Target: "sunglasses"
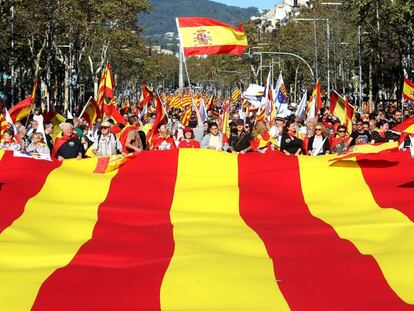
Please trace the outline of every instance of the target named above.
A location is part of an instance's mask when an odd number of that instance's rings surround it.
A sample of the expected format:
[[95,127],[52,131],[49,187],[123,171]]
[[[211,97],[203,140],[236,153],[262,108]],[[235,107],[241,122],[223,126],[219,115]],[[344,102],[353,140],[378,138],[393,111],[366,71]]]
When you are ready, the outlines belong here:
[[321,128],[317,128],[314,130],[318,131],[322,131],[322,129]]
[[337,132],[339,133],[345,133],[347,131],[341,130],[339,131]]
[[363,124],[361,123],[359,124],[355,124],[358,126],[363,126]]

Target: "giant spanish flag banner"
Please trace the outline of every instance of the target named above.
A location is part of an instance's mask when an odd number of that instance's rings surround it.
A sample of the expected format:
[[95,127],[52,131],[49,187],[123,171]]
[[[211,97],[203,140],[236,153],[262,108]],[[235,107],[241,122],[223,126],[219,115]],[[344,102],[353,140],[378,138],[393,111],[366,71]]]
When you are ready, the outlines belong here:
[[288,157],[277,153],[237,155],[206,150],[186,149],[185,150],[142,152],[119,168],[104,174],[94,173],[100,159],[68,160],[61,163],[13,157],[11,153],[0,152],[0,311],[139,310],[256,310],[379,311],[414,310],[414,161],[407,152],[359,156],[347,160],[331,161],[333,157]]
[[221,54],[230,54],[241,55],[247,47],[248,44],[246,35],[243,31],[243,27],[234,28],[217,20],[201,17],[179,17],[177,20],[177,26],[182,47],[184,51],[184,56],[187,57],[198,55]]

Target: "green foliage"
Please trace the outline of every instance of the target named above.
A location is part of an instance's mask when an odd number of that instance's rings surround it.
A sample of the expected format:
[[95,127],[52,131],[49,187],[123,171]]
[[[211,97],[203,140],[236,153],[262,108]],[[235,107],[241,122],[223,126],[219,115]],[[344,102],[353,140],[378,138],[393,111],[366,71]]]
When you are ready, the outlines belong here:
[[146,35],[163,34],[167,32],[176,32],[176,23],[175,18],[182,16],[200,16],[213,18],[232,25],[236,25],[242,21],[248,21],[250,17],[255,15],[259,15],[257,8],[241,8],[232,6],[228,6],[223,4],[207,0],[183,0],[179,1],[161,0],[150,0],[153,10],[150,11],[141,15],[139,20],[143,25],[145,30],[144,33]]

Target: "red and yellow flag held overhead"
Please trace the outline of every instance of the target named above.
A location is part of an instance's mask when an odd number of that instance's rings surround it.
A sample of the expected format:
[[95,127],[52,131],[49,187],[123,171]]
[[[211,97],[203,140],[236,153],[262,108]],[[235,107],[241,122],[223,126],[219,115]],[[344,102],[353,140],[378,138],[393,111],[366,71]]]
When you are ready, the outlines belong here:
[[201,17],[177,17],[177,23],[181,44],[183,48],[185,57],[189,57],[197,55],[224,54],[242,55],[248,44],[246,35],[243,31],[243,27],[234,28],[217,20]]

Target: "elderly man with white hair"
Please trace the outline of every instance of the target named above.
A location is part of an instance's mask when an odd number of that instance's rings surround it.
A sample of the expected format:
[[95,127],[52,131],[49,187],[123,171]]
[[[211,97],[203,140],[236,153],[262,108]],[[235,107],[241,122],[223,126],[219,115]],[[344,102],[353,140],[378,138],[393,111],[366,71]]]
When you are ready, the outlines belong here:
[[52,153],[52,157],[54,157],[61,161],[65,159],[69,159],[74,158],[81,159],[85,152],[84,148],[79,138],[75,132],[74,133],[73,125],[69,123],[64,123],[61,125],[62,131],[62,137],[58,137],[55,141],[54,146]]

